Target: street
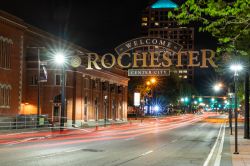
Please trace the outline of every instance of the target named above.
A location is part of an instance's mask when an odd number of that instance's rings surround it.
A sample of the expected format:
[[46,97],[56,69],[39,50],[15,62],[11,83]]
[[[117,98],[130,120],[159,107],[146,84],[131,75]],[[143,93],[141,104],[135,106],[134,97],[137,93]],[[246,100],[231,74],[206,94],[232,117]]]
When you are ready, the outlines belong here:
[[150,120],[145,120],[141,123],[130,123],[118,126],[103,127],[99,127],[98,132],[93,129],[88,129],[65,131],[64,133],[52,132],[46,132],[42,131],[38,132],[5,134],[0,134],[0,166],[42,166],[46,165],[83,166],[116,166],[121,165],[140,166],[144,165],[169,166],[191,166],[195,165],[199,166],[218,165],[225,163],[224,165],[230,166],[231,163],[230,158],[222,159],[220,154],[222,153],[225,133],[225,123],[212,123],[206,120],[209,115],[186,115],[162,118]]

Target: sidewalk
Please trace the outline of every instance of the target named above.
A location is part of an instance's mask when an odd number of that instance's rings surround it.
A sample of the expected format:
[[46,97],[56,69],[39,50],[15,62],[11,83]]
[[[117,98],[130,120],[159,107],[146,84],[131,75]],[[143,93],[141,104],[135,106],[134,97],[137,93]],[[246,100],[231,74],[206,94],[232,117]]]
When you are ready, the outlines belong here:
[[244,128],[242,123],[240,123],[238,129],[238,148],[239,154],[233,154],[235,150],[235,142],[234,127],[233,130],[233,135],[230,135],[230,147],[232,155],[232,160],[233,166],[250,166],[250,139],[244,139]]

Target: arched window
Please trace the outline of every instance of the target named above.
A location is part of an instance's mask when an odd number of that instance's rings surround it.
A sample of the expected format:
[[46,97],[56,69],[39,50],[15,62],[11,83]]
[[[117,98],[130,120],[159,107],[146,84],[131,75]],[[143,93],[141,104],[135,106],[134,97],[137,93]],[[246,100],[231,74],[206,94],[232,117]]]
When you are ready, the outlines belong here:
[[0,85],[0,108],[10,108],[10,104],[11,92],[11,85],[1,84]]
[[13,45],[13,41],[11,39],[4,37],[0,35],[0,68],[9,69],[11,68],[11,57]]

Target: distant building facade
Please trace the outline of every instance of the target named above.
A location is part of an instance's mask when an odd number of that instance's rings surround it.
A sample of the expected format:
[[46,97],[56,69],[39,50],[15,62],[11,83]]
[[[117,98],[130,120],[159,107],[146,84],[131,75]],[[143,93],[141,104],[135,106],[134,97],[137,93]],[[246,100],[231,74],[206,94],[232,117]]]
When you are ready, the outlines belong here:
[[[143,11],[141,19],[141,28],[143,36],[158,37],[168,39],[179,44],[183,46],[182,51],[189,51],[194,50],[194,28],[192,27],[181,27],[181,26],[177,24],[177,22],[172,20],[168,18],[168,12],[173,10],[179,6],[171,0],[151,0],[149,6]],[[189,83],[193,83],[194,77],[194,68],[192,67],[188,67],[187,65],[183,65],[183,67],[178,67],[176,71],[175,71],[179,76],[180,78],[185,80],[189,82]],[[188,56],[183,56],[182,61],[185,64],[189,63],[188,62]],[[177,59],[177,55],[171,58],[173,62],[176,63]],[[152,47],[153,48],[149,48],[153,50],[159,49],[160,48],[156,48]]]
[[[70,54],[80,56],[82,61],[86,61],[85,53],[90,51],[61,39],[25,23],[24,21],[14,16],[0,10],[0,101],[0,116],[13,116],[23,114],[28,115],[33,114],[37,114],[38,92],[38,60],[46,65],[48,78],[46,82],[40,82],[40,107],[39,114],[44,114],[48,115],[52,122],[58,122],[61,116],[61,79],[62,73],[60,67],[55,65],[51,58],[54,49],[62,48],[70,51]],[[104,121],[106,119],[110,121],[127,121],[127,89],[128,83],[127,72],[118,68],[114,68],[109,70],[87,70],[82,67],[74,68],[69,65],[66,68],[66,89],[66,111],[65,115],[69,126],[73,124],[82,125],[92,122]]]

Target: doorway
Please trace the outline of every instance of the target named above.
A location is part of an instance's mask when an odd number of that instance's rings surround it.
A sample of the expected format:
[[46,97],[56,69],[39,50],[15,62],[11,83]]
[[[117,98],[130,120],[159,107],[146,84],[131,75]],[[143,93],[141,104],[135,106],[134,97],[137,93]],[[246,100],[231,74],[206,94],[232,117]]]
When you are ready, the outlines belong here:
[[61,112],[61,105],[59,104],[55,104],[54,102],[53,108],[52,117],[52,121],[55,122],[60,122]]

